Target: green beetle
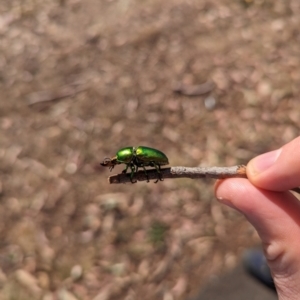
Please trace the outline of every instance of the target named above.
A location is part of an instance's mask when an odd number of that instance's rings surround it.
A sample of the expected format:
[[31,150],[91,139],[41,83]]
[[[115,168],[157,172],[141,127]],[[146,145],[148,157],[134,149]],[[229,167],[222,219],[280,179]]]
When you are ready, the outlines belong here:
[[136,183],[132,180],[133,178],[134,172],[138,172],[138,168],[143,168],[147,178],[148,183],[149,179],[145,167],[149,166],[153,167],[157,170],[158,178],[156,182],[159,180],[163,180],[160,170],[161,165],[165,165],[169,164],[167,156],[162,152],[156,149],[148,147],[142,146],[136,147],[126,147],[119,150],[114,157],[110,158],[105,158],[101,164],[102,166],[109,167],[111,172],[115,165],[120,164],[125,164],[126,166],[122,173],[126,173],[128,168],[132,169],[130,177],[132,183]]

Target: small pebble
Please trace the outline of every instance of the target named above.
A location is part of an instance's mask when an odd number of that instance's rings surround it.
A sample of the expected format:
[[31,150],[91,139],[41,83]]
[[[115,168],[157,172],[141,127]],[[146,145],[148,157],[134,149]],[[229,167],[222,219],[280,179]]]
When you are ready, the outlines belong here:
[[57,293],[57,296],[58,300],[78,300],[78,298],[76,297],[70,292],[63,288],[64,289],[60,289]]
[[7,280],[7,276],[6,275],[2,270],[0,267],[0,287],[2,287]]
[[34,295],[37,296],[41,293],[41,288],[38,286],[37,281],[37,280],[33,275],[26,271],[22,269],[20,269],[15,272],[15,277],[18,282],[29,291]]
[[94,234],[92,230],[90,230],[92,229],[81,232],[80,237],[80,241],[83,245],[84,244],[91,242],[93,238]]
[[215,107],[217,102],[215,98],[216,97],[214,97],[212,95],[208,96],[204,101],[204,104],[207,110],[213,110]]
[[54,293],[49,293],[51,292],[44,294],[44,297],[43,295],[42,300],[56,300],[56,297],[52,294]]
[[73,266],[71,270],[71,274],[70,274],[73,280],[75,281],[81,278],[83,273],[83,270],[81,266],[80,265],[77,265]]
[[266,97],[271,95],[272,91],[272,87],[270,83],[266,81],[262,81],[258,84],[257,89],[258,95],[261,97]]
[[47,290],[50,288],[50,280],[49,275],[45,272],[39,272],[37,276],[39,285],[42,289]]
[[76,173],[77,169],[77,164],[76,164],[72,162],[73,163],[68,163],[65,168],[65,170],[68,174],[72,174],[71,175]]
[[12,198],[8,198],[6,202],[6,206],[9,212],[13,215],[19,215],[21,211],[22,208],[21,207],[19,200],[17,198],[11,197]]
[[119,263],[112,265],[110,268],[112,273],[116,276],[120,276],[124,275],[125,271],[125,264],[123,263]]
[[40,250],[40,257],[43,268],[47,270],[51,270],[52,268],[53,260],[55,256],[55,251],[50,247],[46,245],[44,245]]

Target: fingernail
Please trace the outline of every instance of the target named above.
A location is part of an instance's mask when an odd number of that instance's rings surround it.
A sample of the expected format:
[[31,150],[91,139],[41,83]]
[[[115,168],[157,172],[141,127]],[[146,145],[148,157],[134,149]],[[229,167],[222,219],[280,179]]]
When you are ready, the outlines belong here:
[[256,174],[261,173],[265,171],[273,165],[279,156],[282,150],[281,147],[280,149],[269,152],[261,155],[255,158],[250,162],[250,166],[248,166],[252,169],[251,171]]

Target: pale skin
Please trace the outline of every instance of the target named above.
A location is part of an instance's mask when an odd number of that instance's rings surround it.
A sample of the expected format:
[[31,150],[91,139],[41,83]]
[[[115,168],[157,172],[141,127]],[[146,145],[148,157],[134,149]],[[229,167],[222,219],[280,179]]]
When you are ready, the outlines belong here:
[[247,219],[256,229],[262,241],[263,249],[275,283],[279,300],[300,300],[300,201],[289,190],[300,185],[300,136],[281,148],[261,155],[256,157],[249,162],[247,166],[247,173],[248,179],[239,178],[220,180],[217,182],[215,190],[216,196],[220,202],[226,204],[244,214]]

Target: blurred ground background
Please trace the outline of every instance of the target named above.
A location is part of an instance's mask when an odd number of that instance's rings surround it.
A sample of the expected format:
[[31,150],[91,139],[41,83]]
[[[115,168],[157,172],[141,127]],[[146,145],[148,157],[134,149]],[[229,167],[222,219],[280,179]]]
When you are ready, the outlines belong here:
[[[106,178],[113,173],[97,165],[107,156],[113,156],[120,147],[144,145],[156,148],[167,154],[171,165],[196,166],[228,166],[245,163],[258,154],[278,147],[299,135],[300,25],[300,1],[182,0],[110,0],[1,0],[0,5],[0,271],[1,299],[93,299],[97,300],[120,299],[186,299],[195,295],[213,278],[235,267],[243,250],[258,243],[257,234],[241,215],[217,203],[213,197],[213,180],[166,180],[157,184],[143,182],[133,185],[109,185]],[[201,84],[211,80],[216,87],[205,95],[190,97],[174,93],[173,87],[178,82],[187,86]],[[122,170],[121,166],[114,169],[113,174]]]

